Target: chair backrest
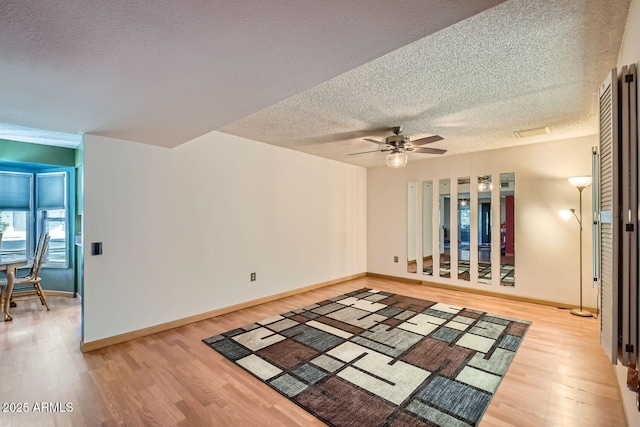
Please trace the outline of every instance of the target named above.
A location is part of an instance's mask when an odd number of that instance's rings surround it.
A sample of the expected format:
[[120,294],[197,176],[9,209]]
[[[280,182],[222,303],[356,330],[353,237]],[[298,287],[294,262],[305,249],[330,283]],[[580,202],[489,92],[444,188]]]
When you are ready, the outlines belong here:
[[29,273],[28,272],[27,277],[33,277],[35,273],[37,261],[40,257],[40,254],[42,250],[42,246],[45,238],[48,234],[49,233],[40,233],[38,237],[38,240],[35,247],[33,261],[31,265]]
[[48,233],[43,236],[42,242],[40,246],[40,251],[35,255],[37,256],[34,260],[32,268],[33,268],[33,275],[30,277],[37,278],[42,265],[44,261],[50,238]]

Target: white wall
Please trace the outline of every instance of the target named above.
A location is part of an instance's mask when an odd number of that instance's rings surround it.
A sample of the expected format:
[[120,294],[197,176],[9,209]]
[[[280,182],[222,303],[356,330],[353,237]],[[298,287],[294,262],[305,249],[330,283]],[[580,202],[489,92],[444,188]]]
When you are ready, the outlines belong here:
[[[170,320],[167,315],[173,308],[170,300],[176,293],[169,284],[176,283],[180,273],[174,255],[169,248],[175,247],[172,235],[166,232],[172,227],[174,205],[173,197],[175,192],[172,177],[172,152],[167,149],[89,135],[84,136],[84,190],[83,235],[84,254],[83,339],[87,342]],[[91,256],[91,242],[103,242],[103,255]]]
[[[623,41],[619,56],[618,65],[618,69],[625,65],[636,64],[638,67],[640,60],[640,23],[640,0],[632,0],[629,11]],[[615,368],[625,409],[630,426],[636,426],[640,425],[640,413],[635,406],[635,395],[627,389],[626,382],[627,368],[619,365]],[[640,331],[640,325],[638,327]]]
[[[212,132],[172,150],[89,135],[85,136],[85,176],[84,243],[103,241],[105,254],[99,256],[85,255],[84,341],[88,342],[314,284],[366,271],[366,169],[320,158],[216,132]],[[250,282],[250,272],[257,272],[257,282]]]
[[[368,179],[367,259],[369,272],[483,289],[526,297],[573,304],[579,303],[579,230],[577,221],[564,221],[558,214],[559,210],[578,206],[578,192],[566,179],[572,176],[591,175],[591,147],[598,144],[597,136],[592,136],[476,153],[460,156],[442,157],[419,161],[412,158],[404,169],[369,168]],[[406,218],[406,182],[433,180],[448,178],[454,183],[458,177],[476,177],[480,175],[493,175],[495,183],[500,173],[515,172],[516,176],[516,287],[491,286],[457,280],[407,273],[403,262],[406,258],[406,228],[403,221],[393,221],[393,218]],[[592,288],[591,251],[591,231],[588,227],[591,209],[591,192],[589,187],[583,194],[583,209],[587,225],[584,232],[583,287],[585,306],[596,306],[596,291]],[[392,262],[395,255],[400,257],[401,263]]]
[[[634,63],[638,63],[640,60],[640,43],[637,42],[640,38],[640,0],[632,0],[629,9],[626,26],[618,61],[618,66],[628,65]],[[604,81],[604,76],[602,76]]]

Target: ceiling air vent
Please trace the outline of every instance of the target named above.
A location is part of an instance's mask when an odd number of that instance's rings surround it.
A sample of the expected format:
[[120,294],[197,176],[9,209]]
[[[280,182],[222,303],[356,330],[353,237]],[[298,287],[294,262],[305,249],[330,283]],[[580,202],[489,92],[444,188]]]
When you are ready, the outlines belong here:
[[514,132],[517,137],[522,138],[546,134],[550,134],[550,130],[549,127],[543,127],[539,128],[516,131]]

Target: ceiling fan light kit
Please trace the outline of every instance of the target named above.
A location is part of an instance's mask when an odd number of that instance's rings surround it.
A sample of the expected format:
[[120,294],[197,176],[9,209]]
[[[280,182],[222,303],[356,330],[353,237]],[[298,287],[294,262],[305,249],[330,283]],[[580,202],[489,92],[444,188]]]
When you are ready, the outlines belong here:
[[403,152],[394,152],[387,155],[386,160],[387,166],[391,168],[400,168],[406,166],[408,158],[407,154]]
[[439,141],[443,139],[440,135],[435,135],[414,140],[411,140],[409,136],[402,135],[403,127],[394,127],[390,129],[395,134],[385,138],[385,142],[367,138],[364,140],[380,145],[384,145],[382,149],[355,153],[351,153],[348,155],[356,155],[375,152],[392,152],[386,156],[387,166],[391,168],[400,168],[406,166],[408,159],[407,152],[412,152],[424,154],[444,154],[447,150],[435,148],[421,147],[424,145]]
[[485,176],[480,176],[478,179],[478,192],[482,192],[491,191],[493,188],[493,184],[492,184],[490,176],[483,175]]

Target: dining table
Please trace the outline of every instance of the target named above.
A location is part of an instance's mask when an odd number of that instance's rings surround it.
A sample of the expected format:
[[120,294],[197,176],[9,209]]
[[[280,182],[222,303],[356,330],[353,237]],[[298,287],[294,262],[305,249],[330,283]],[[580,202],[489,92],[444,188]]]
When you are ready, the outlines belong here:
[[29,263],[29,259],[9,259],[0,257],[0,271],[4,272],[7,278],[6,288],[4,291],[4,321],[10,321],[13,319],[10,313],[10,301],[14,286],[16,271],[17,269],[26,265]]

